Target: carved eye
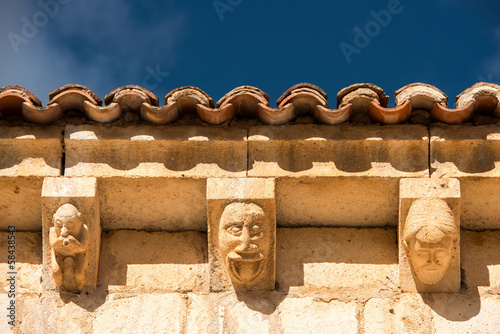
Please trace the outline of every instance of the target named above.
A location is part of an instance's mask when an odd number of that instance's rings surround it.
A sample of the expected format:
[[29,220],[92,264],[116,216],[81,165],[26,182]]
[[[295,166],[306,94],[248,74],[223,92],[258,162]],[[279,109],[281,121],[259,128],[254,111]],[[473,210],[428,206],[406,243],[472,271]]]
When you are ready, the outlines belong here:
[[449,255],[447,250],[438,250],[434,253],[435,255],[436,260],[437,260],[441,261],[446,260]]
[[262,230],[262,226],[259,224],[253,224],[250,228],[250,233],[253,235],[255,235],[259,234]]
[[241,234],[242,230],[242,225],[235,224],[226,228],[227,231],[232,234],[235,235]]
[[415,252],[415,254],[417,257],[424,258],[428,258],[430,254],[428,251],[419,251]]
[[56,220],[54,225],[58,228],[61,229],[63,224],[60,222],[62,221]]

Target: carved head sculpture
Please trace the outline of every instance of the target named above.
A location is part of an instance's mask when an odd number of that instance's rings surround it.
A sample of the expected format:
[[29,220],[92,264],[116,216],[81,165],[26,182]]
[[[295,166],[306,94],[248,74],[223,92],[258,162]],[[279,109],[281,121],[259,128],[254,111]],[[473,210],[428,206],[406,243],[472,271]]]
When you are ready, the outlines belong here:
[[251,203],[238,203],[227,204],[222,214],[219,226],[219,244],[221,255],[225,262],[228,271],[232,279],[240,283],[247,284],[255,280],[264,270],[270,246],[270,237],[269,226],[263,209],[258,205]]
[[61,236],[65,238],[71,235],[76,238],[79,237],[82,229],[83,223],[81,218],[81,214],[76,207],[71,204],[67,203],[58,208],[58,209],[54,215],[53,221],[55,230],[57,237]]
[[423,198],[414,201],[409,211],[405,224],[402,237],[405,250],[414,272],[419,280],[425,284],[436,284],[443,278],[449,266],[456,254],[459,232],[452,211],[448,205],[444,200],[437,198]]

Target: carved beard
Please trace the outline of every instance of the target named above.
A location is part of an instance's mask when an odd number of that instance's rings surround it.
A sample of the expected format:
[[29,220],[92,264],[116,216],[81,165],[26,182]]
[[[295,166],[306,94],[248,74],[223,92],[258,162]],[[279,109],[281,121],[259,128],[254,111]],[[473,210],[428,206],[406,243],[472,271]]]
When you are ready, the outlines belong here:
[[241,256],[230,256],[235,254],[231,252],[226,257],[226,265],[232,277],[233,277],[238,281],[242,283],[246,284],[250,283],[256,279],[262,272],[264,270],[265,258],[263,254],[259,252],[250,257],[246,258],[242,258]]
[[430,266],[426,266],[426,267],[415,269],[417,268],[413,268],[415,272],[415,273],[421,282],[425,284],[435,284],[439,282],[444,276],[446,270],[442,270],[444,269],[440,267],[433,267],[431,268],[436,270],[428,270]]

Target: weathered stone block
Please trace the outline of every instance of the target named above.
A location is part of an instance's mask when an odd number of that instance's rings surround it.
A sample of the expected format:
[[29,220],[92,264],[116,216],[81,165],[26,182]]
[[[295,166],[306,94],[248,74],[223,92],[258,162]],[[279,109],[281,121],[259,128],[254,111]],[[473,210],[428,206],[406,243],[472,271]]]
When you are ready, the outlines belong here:
[[350,298],[376,296],[382,291],[396,293],[398,289],[398,262],[395,229],[316,228],[279,228],[277,234],[277,279],[280,289],[288,290],[291,286],[294,291],[302,294],[325,293],[334,294],[338,297]]
[[183,324],[185,320],[186,310],[186,304],[183,296],[176,294],[139,294],[135,295],[125,294],[111,294],[104,304],[95,311],[95,319],[93,325],[93,333],[182,333]]
[[274,187],[274,179],[246,178],[207,179],[207,209],[210,271],[210,285],[212,291],[219,291],[243,288],[257,290],[273,290],[275,283],[275,255],[276,221]]
[[426,127],[418,125],[406,125],[386,126],[382,127],[377,125],[363,126],[354,126],[346,124],[335,126],[309,124],[307,125],[268,126],[254,127],[250,128],[248,141],[249,157],[249,176],[268,177],[315,177],[319,176],[378,177],[424,177],[429,175],[428,166],[428,132]]
[[357,333],[358,322],[356,317],[357,315],[357,307],[355,302],[345,303],[333,300],[329,302],[317,301],[310,297],[304,298],[286,298],[279,306],[279,313],[282,329],[282,333],[302,333],[306,334],[325,333]]
[[436,333],[498,333],[500,326],[500,319],[499,315],[500,305],[500,298],[498,295],[484,296],[471,296],[456,294],[454,295],[436,295],[429,303],[432,314],[432,324]]
[[44,274],[43,281],[45,289],[55,289],[76,293],[81,292],[84,288],[95,289],[97,279],[101,234],[99,207],[97,192],[97,182],[95,178],[45,178],[42,190],[43,253]]
[[41,231],[41,213],[40,200],[43,178],[47,176],[59,176],[61,172],[61,164],[63,148],[62,141],[62,129],[55,126],[44,128],[1,126],[0,131],[0,230],[7,230],[9,225],[14,225],[18,231]]
[[473,177],[477,178],[484,177],[500,177],[500,126],[496,125],[468,126],[464,125],[460,126],[445,126],[433,125],[430,129],[431,140],[430,143],[430,158],[432,173],[438,176],[445,175],[447,177],[462,178]]
[[462,194],[461,205],[461,228],[475,230],[500,229],[500,222],[498,218],[500,214],[500,200],[497,195],[500,191],[500,142],[500,126],[496,125],[470,126],[440,126],[436,125],[431,127],[430,158],[432,174],[437,177],[451,177],[459,179]]
[[66,175],[71,176],[118,177],[191,177],[196,178],[219,177],[246,177],[247,161],[247,131],[243,129],[193,126],[164,126],[160,127],[141,125],[130,126],[123,128],[115,127],[111,128],[103,125],[83,125],[77,126],[67,125],[65,131],[66,163]]
[[315,177],[313,178],[276,178],[277,224],[282,227],[396,227],[398,219],[398,208],[399,178],[373,178]]
[[382,334],[419,333],[425,334],[433,332],[432,329],[430,308],[424,302],[419,294],[402,294],[400,298],[390,299],[392,298],[372,298],[366,302],[363,313],[364,323],[364,333]]
[[189,294],[188,314],[186,328],[186,333],[208,333],[212,334],[221,333],[276,333],[280,332],[276,322],[275,307],[271,291],[265,295],[254,292],[249,292],[243,295],[237,295],[233,292],[205,295],[199,295]]
[[191,230],[207,232],[206,205],[206,180],[202,179],[162,178],[123,178],[106,178],[98,179],[99,197],[102,229],[106,231],[108,230],[127,229],[153,231],[182,231]]
[[461,250],[461,264],[464,275],[462,278],[463,283],[471,290],[475,290],[479,287],[480,291],[495,294],[500,294],[500,231],[486,231],[480,232],[466,231],[462,231],[461,236],[461,242],[463,246]]
[[82,303],[77,299],[70,302],[61,298],[58,293],[53,293],[45,291],[42,295],[32,294],[19,295],[17,313],[19,322],[16,326],[16,333],[44,334],[48,333],[59,334],[73,333],[80,334],[94,333],[93,328],[93,320],[94,316],[92,310],[93,305],[86,300]]
[[60,127],[52,126],[46,128],[26,127],[9,127],[2,126],[0,129],[0,177],[34,177],[59,176],[61,172],[62,144],[62,130]]
[[174,233],[162,232],[149,233],[142,231],[112,231],[103,235],[100,259],[100,269],[98,279],[98,286],[104,286],[112,293],[123,291],[131,292],[164,291],[183,292],[187,291],[208,292],[209,275],[208,270],[207,239],[206,235],[198,232],[178,232]]
[[15,247],[14,251],[15,261],[15,270],[10,270],[8,263],[8,236],[8,232],[0,232],[0,275],[3,279],[0,280],[0,294],[5,293],[4,289],[9,285],[5,278],[8,277],[7,272],[16,272],[16,288],[18,292],[29,290],[30,291],[41,292],[42,290],[40,279],[42,275],[42,237],[40,232],[14,232],[15,239],[9,239],[15,241]]
[[399,239],[400,281],[403,292],[458,292],[461,280],[460,269],[460,190],[459,180],[454,179],[442,179],[430,178],[428,179],[402,179],[400,186]]

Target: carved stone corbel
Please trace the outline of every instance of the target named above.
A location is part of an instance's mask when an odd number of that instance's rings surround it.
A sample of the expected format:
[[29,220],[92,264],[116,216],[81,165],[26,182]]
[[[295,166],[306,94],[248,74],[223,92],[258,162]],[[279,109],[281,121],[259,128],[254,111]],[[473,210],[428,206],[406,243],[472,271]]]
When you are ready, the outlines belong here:
[[402,179],[400,185],[399,249],[400,262],[400,281],[403,292],[458,292],[461,280],[460,271],[460,209],[459,205],[460,193],[459,181],[455,179],[434,179]]
[[95,289],[96,285],[99,256],[101,231],[98,201],[96,194],[96,178],[45,178],[42,190],[43,237],[44,253],[44,270],[43,285],[45,289],[62,291],[74,293],[79,293],[86,289]]
[[208,234],[209,243],[210,285],[212,291],[221,291],[235,289],[260,290],[273,290],[275,283],[275,254],[276,222],[274,188],[274,179],[253,179],[208,179],[207,184]]

